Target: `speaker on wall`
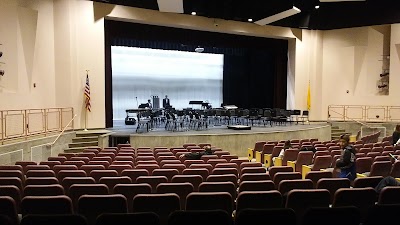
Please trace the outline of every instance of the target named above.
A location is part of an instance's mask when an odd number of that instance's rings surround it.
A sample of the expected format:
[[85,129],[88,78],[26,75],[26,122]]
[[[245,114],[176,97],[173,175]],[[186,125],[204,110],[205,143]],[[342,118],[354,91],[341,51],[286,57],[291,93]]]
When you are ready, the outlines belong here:
[[307,13],[300,19],[299,24],[299,28],[304,29],[308,29],[309,27],[310,21],[310,17],[311,17],[310,13]]

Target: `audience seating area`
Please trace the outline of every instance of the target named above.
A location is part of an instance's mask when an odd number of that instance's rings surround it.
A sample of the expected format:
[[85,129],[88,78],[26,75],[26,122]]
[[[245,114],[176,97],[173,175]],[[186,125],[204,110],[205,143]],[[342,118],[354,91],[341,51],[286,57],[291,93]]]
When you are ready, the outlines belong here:
[[[13,225],[58,224],[98,225],[119,224],[155,224],[159,225],[198,224],[212,223],[219,224],[265,224],[265,218],[278,219],[276,224],[316,224],[311,218],[320,216],[341,218],[351,216],[350,224],[376,224],[376,218],[400,208],[400,187],[387,187],[378,195],[373,189],[385,174],[381,174],[357,178],[352,184],[348,179],[335,178],[331,171],[314,170],[305,174],[288,164],[293,158],[282,160],[282,166],[272,166],[267,170],[261,162],[251,162],[247,158],[242,159],[218,147],[212,147],[214,154],[202,156],[201,160],[185,160],[180,156],[190,152],[201,152],[209,143],[196,144],[187,143],[180,147],[142,147],[134,148],[124,144],[117,147],[97,148],[89,148],[80,153],[62,153],[39,163],[27,161],[18,162],[14,165],[0,166],[0,223]],[[330,152],[338,150],[335,142],[322,143],[317,140],[292,140],[294,145],[302,146],[310,145],[321,149],[316,152]],[[370,146],[372,153],[374,148],[387,149],[385,143],[376,143]],[[262,144],[261,152],[265,145],[279,147],[279,142],[267,143]],[[358,151],[369,146],[357,142]],[[379,151],[382,157],[384,151]],[[392,149],[393,154],[397,149]]]
[[[283,158],[279,158],[278,156],[283,147],[286,140],[276,141],[262,141],[256,142],[254,148],[248,148],[248,157],[249,161],[254,160],[263,164],[268,168],[272,166],[288,166],[292,167],[294,171],[302,174],[303,180],[310,172],[323,170],[332,171],[334,178],[337,174],[333,169],[337,160],[340,158],[342,152],[337,140],[320,142],[316,139],[294,139],[289,141],[291,142],[292,148],[286,150]],[[390,155],[391,154],[396,157],[400,155],[400,146],[396,147],[392,146],[388,140],[381,142],[371,142],[379,136],[378,133],[366,137],[359,141],[352,143],[356,150],[357,177],[386,176],[400,177],[400,163],[395,161]],[[315,149],[315,153],[311,151],[304,151],[304,148],[311,149]],[[275,158],[275,162],[273,164],[273,158]]]

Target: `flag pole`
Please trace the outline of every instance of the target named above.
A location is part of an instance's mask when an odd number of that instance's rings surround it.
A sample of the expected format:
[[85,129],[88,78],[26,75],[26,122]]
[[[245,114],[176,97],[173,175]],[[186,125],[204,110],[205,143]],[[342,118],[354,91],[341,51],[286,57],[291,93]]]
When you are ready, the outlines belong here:
[[[88,110],[86,106],[85,107],[85,118],[84,131],[88,131],[87,126],[87,112]],[[89,70],[86,70],[86,74],[88,77],[88,74]]]
[[84,131],[88,131],[87,126],[87,110],[85,107],[85,122],[84,126],[85,124]]

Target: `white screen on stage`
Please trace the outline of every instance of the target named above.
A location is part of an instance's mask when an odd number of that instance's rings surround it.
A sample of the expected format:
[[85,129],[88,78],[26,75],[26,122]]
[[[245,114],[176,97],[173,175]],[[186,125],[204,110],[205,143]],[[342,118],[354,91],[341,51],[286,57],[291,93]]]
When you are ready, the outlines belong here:
[[[214,54],[178,51],[117,46],[111,46],[112,74],[113,112],[113,120],[123,120],[126,115],[125,109],[136,109],[141,103],[145,103],[154,96],[159,96],[160,100],[159,107],[162,107],[162,99],[167,95],[170,100],[170,104],[177,109],[192,107],[188,102],[193,100],[200,101],[207,101],[214,107],[219,107],[223,100],[222,92],[223,78],[223,66],[224,58],[223,54]],[[200,108],[200,105],[193,105],[193,108]]]

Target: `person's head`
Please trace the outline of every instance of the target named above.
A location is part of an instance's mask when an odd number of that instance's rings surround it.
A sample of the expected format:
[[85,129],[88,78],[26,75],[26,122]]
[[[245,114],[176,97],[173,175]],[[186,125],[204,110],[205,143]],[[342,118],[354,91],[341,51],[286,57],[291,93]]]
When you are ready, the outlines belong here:
[[291,144],[290,140],[287,140],[284,144],[284,149],[287,149],[292,147]]
[[395,131],[400,132],[400,125],[396,125],[395,130]]
[[344,148],[349,145],[350,140],[350,136],[347,134],[343,134],[340,136],[339,143],[342,149],[343,148]]
[[165,98],[168,98],[167,94],[166,96],[165,94]]
[[148,99],[148,103],[151,103],[151,101],[152,100]]
[[212,147],[208,145],[204,147],[206,153],[207,152],[212,152],[211,148]]
[[312,151],[314,154],[316,151],[317,150],[313,147],[302,147],[301,146],[300,151]]

